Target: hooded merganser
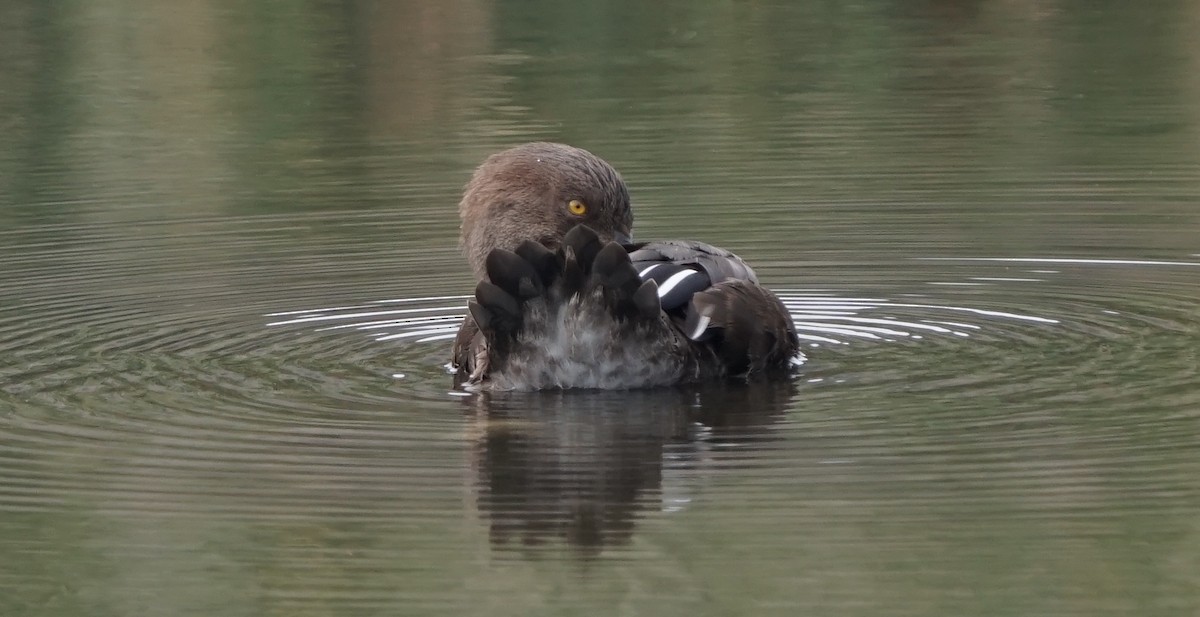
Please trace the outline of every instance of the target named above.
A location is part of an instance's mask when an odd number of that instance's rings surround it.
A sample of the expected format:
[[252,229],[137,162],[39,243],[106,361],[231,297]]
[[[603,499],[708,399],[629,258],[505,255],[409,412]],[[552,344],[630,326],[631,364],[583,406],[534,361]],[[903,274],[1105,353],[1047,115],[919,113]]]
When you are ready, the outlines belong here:
[[632,216],[627,186],[611,165],[587,151],[562,144],[530,143],[489,156],[467,184],[460,204],[461,246],[478,280],[474,300],[455,340],[452,363],[459,382],[472,389],[639,388],[734,377],[747,379],[787,375],[799,348],[792,317],[777,296],[759,284],[753,270],[733,253],[696,241],[632,242]]

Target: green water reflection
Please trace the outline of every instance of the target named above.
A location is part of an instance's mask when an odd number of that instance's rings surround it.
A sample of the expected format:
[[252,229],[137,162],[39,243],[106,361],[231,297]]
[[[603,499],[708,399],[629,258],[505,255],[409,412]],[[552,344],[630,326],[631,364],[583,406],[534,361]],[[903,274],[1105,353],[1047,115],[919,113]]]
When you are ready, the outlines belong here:
[[[611,160],[631,184],[639,237],[699,237],[743,253],[772,285],[830,287],[869,297],[976,271],[912,257],[1058,257],[1196,262],[1200,249],[1200,4],[1068,1],[668,2],[504,0],[170,3],[72,0],[0,2],[0,347],[13,358],[0,376],[0,615],[734,614],[945,615],[1194,615],[1200,608],[1200,458],[1196,458],[1200,269],[1109,269],[1064,275],[1060,289],[1002,294],[965,286],[943,292],[962,305],[1003,301],[1068,322],[1073,310],[1133,314],[1139,326],[1117,334],[1080,318],[1089,342],[1055,344],[1053,329],[988,346],[899,346],[868,352],[813,351],[810,374],[846,385],[753,395],[717,406],[747,412],[733,420],[676,393],[570,405],[576,416],[556,419],[448,397],[440,347],[410,352],[409,381],[389,381],[395,357],[354,339],[352,353],[301,354],[263,333],[264,313],[400,297],[467,294],[471,280],[455,249],[457,193],[473,166],[494,149],[537,138],[574,142]],[[639,430],[577,412],[590,405],[648,411]],[[1022,380],[1024,366],[1054,369]]]

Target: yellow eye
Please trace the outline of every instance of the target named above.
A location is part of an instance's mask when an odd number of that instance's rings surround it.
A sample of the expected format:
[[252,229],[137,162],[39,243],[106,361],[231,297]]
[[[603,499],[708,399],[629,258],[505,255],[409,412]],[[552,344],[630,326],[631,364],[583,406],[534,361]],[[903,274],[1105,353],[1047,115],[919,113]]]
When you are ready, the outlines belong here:
[[588,209],[586,204],[579,200],[571,200],[568,205],[569,211],[573,214],[579,216],[585,215]]

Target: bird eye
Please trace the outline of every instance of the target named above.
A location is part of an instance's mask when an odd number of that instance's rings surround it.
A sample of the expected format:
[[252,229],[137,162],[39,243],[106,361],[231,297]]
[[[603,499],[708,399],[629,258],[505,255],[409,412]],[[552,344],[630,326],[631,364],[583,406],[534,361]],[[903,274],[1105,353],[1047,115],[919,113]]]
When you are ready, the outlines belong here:
[[571,200],[568,205],[568,208],[571,213],[577,216],[581,216],[587,213],[588,208],[586,204],[579,200]]

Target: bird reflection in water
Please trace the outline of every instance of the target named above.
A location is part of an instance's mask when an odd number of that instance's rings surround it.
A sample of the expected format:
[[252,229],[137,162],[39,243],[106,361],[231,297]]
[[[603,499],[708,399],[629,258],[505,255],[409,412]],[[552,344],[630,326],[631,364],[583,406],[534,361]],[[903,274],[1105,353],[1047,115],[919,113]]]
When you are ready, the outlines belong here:
[[714,454],[731,446],[758,447],[771,439],[770,426],[782,418],[796,388],[792,381],[766,383],[734,384],[626,391],[599,391],[483,392],[464,400],[470,408],[473,465],[479,511],[489,520],[491,542],[495,548],[513,548],[532,551],[566,542],[582,557],[598,556],[605,547],[627,544],[642,513],[669,512],[687,508],[707,472]]

